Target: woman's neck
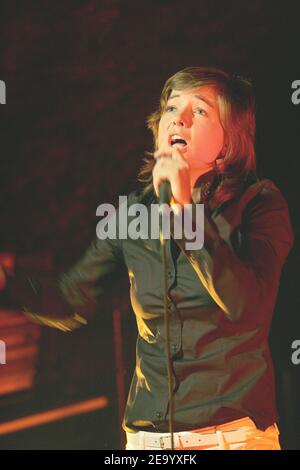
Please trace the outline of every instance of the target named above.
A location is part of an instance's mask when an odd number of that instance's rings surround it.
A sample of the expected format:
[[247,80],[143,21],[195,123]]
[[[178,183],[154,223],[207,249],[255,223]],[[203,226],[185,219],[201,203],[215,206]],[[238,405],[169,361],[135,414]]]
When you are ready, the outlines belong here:
[[217,171],[218,168],[220,172],[223,164],[223,158],[219,158],[210,164],[206,166],[201,168],[197,168],[193,170],[191,168],[190,173],[190,177],[191,191],[192,191],[197,181],[201,176],[214,170]]
[[215,165],[214,164],[210,166],[200,169],[198,169],[194,171],[190,171],[190,177],[191,191],[192,191],[196,183],[200,177],[210,172],[215,169]]

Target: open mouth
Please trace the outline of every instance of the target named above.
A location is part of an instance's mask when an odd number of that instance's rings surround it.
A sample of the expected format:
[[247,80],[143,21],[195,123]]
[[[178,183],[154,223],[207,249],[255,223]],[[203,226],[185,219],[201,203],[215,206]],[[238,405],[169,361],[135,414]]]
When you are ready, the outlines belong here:
[[183,146],[184,148],[187,144],[186,140],[181,137],[182,136],[176,135],[172,135],[174,136],[170,136],[169,141],[170,145],[172,146],[176,145],[183,148]]

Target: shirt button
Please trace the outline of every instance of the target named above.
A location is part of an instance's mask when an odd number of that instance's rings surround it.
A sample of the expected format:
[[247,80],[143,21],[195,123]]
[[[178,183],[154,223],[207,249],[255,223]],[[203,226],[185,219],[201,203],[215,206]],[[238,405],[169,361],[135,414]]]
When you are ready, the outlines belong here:
[[171,313],[175,312],[176,308],[175,310],[175,306],[171,299],[168,299],[167,305],[168,309],[169,312]]

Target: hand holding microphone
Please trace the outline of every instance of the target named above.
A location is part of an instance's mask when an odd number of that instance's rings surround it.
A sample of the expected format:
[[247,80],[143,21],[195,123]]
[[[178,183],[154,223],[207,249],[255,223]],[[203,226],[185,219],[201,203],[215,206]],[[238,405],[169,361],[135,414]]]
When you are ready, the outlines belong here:
[[166,204],[170,205],[171,201],[172,195],[171,185],[169,180],[163,180],[159,187],[159,204]]
[[153,169],[153,183],[156,194],[160,201],[160,203],[170,203],[171,197],[173,197],[174,202],[182,206],[191,202],[190,172],[188,163],[183,157],[175,146],[168,153],[161,150],[158,150],[154,155],[156,159],[156,163]]

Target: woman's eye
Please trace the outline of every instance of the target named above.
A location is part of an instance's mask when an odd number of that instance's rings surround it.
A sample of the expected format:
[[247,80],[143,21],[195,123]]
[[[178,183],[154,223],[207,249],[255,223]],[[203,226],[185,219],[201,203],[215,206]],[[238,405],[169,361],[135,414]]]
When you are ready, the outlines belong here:
[[167,106],[166,108],[166,112],[172,111],[172,110],[176,109],[175,106]]
[[[206,111],[202,108],[195,108],[194,113],[202,115],[207,115]],[[171,112],[177,109],[175,106],[170,105],[165,108],[165,112]]]
[[196,108],[195,110],[197,114],[206,115],[207,115],[206,111],[204,109],[200,108]]

